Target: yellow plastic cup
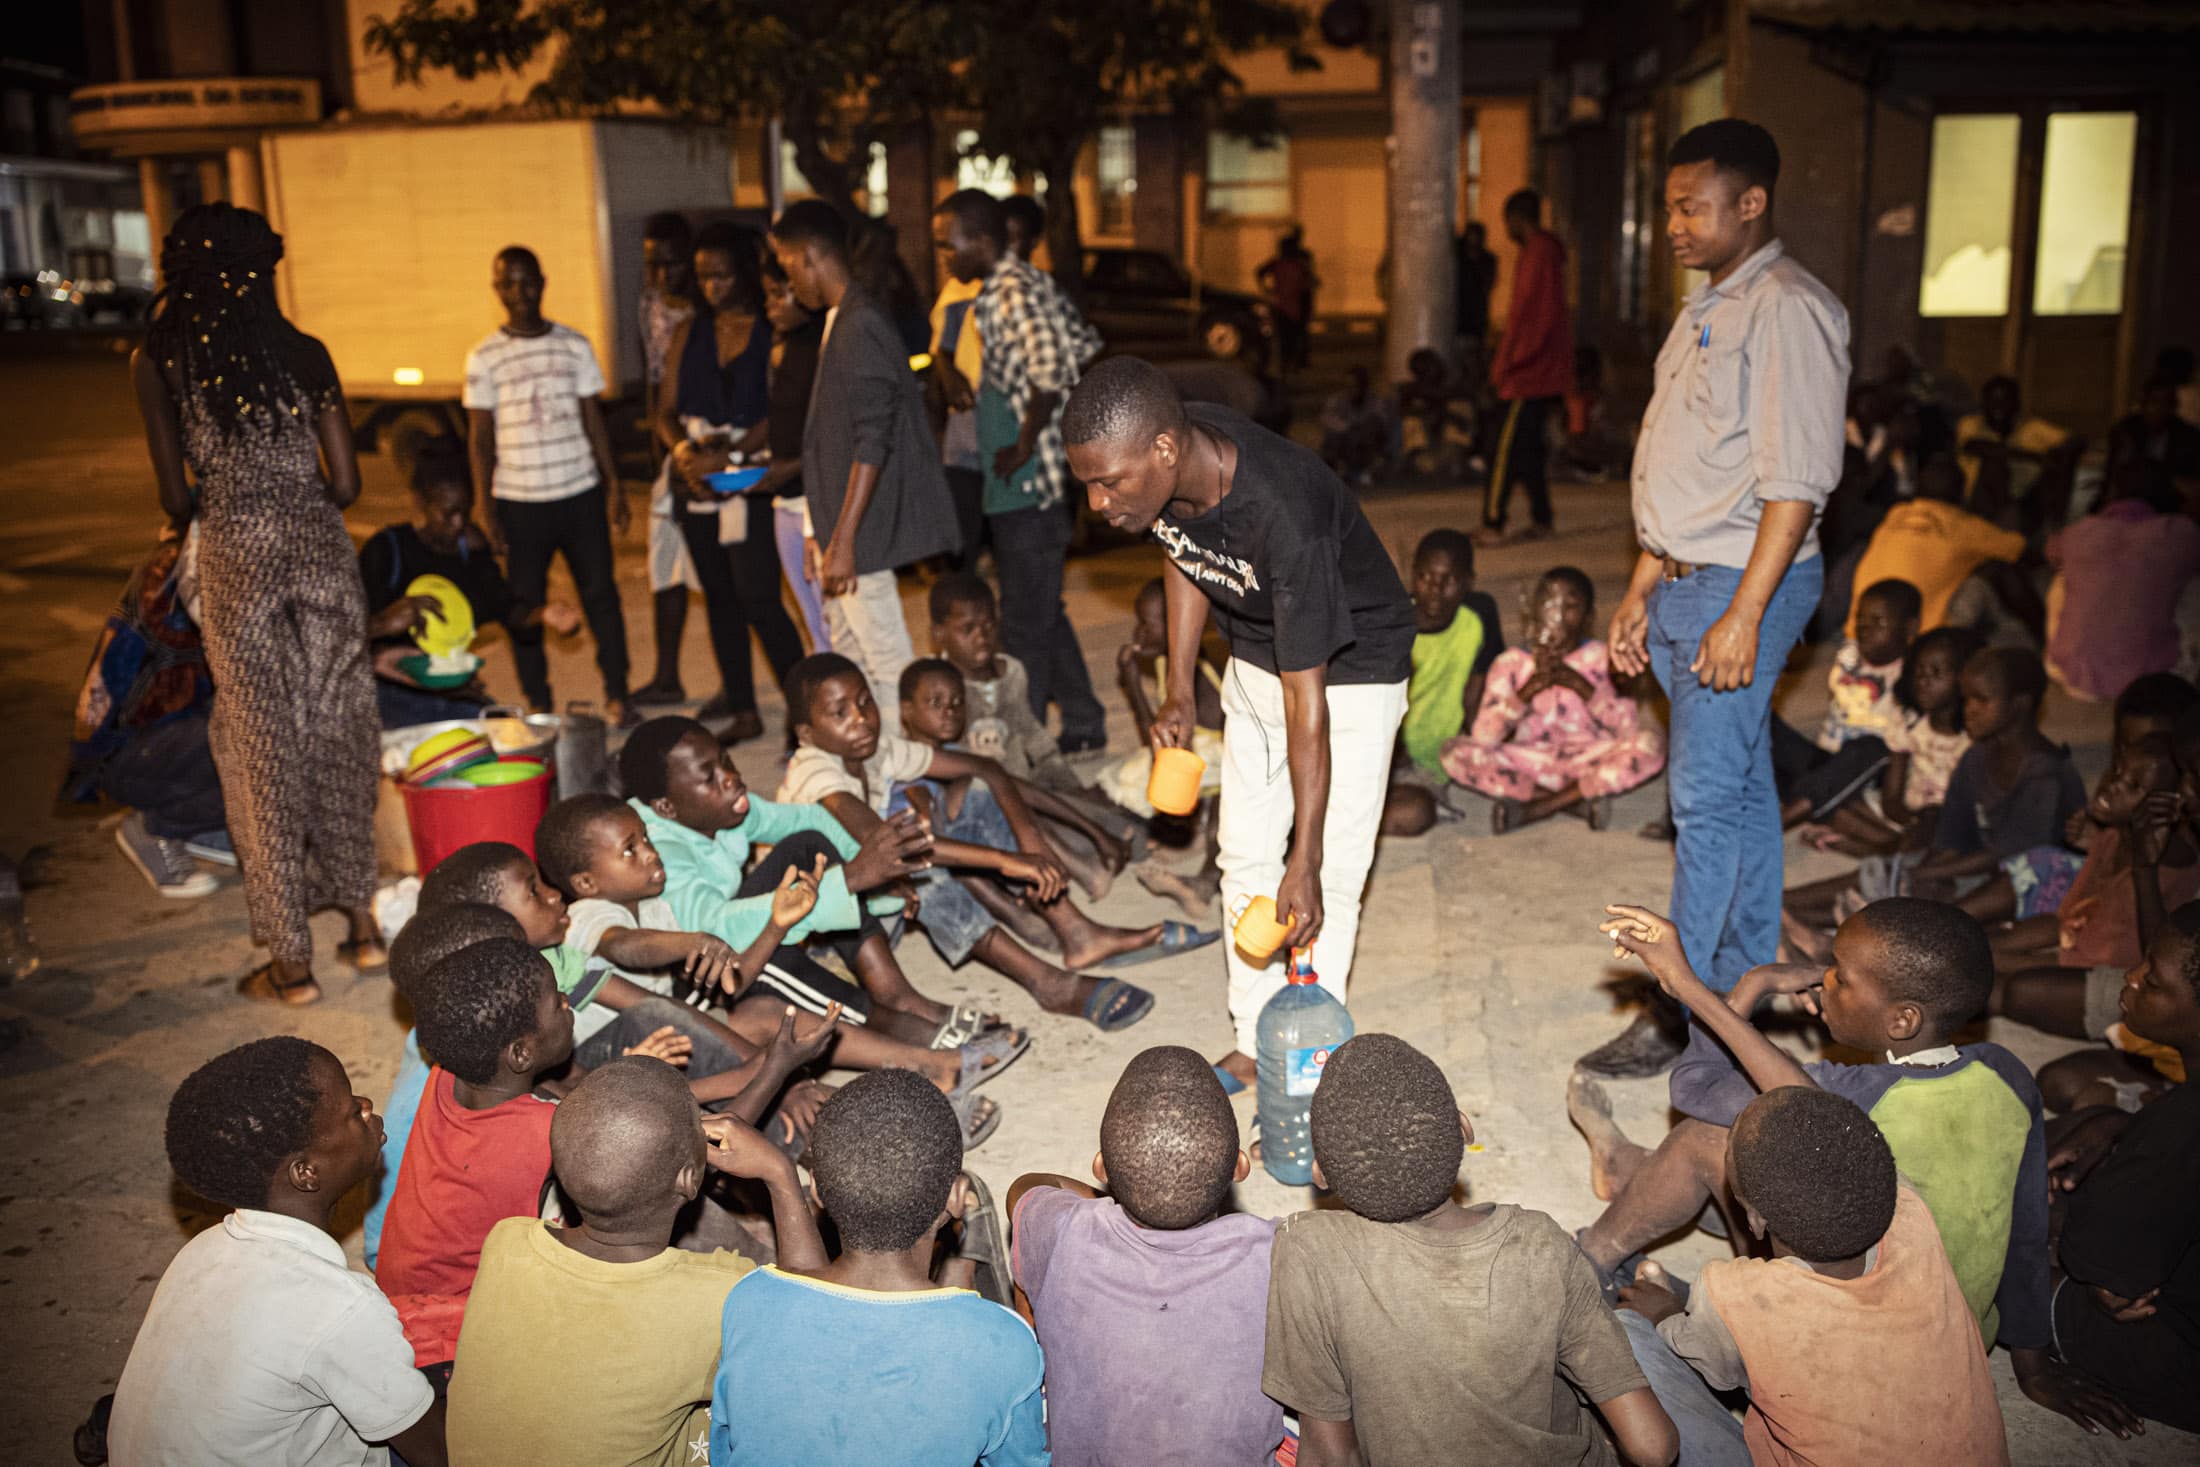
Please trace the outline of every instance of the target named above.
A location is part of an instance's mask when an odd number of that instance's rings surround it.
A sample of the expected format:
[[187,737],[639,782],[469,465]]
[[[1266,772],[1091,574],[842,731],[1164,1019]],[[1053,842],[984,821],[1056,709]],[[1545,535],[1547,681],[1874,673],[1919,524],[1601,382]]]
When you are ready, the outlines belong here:
[[1234,913],[1233,940],[1241,953],[1254,964],[1265,964],[1289,941],[1293,924],[1279,921],[1275,901],[1266,895],[1241,899]]
[[1157,811],[1174,816],[1189,815],[1197,808],[1206,768],[1205,760],[1189,749],[1165,747],[1155,749],[1147,793],[1149,801]]

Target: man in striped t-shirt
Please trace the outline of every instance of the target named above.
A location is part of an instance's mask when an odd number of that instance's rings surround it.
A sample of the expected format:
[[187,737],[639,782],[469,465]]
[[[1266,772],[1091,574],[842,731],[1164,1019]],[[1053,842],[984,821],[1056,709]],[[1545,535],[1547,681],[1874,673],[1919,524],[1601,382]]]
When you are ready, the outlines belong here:
[[[493,500],[489,524],[508,560],[508,578],[517,596],[530,605],[544,600],[551,557],[563,553],[596,645],[608,711],[622,726],[627,722],[628,662],[623,617],[613,571],[612,531],[625,532],[630,513],[618,480],[598,399],[606,384],[586,337],[542,317],[543,273],[533,251],[512,245],[495,256],[491,284],[507,314],[506,323],[474,348],[467,358],[464,393],[476,496]],[[531,707],[548,712],[552,699],[540,630],[513,632],[514,656],[523,690]]]

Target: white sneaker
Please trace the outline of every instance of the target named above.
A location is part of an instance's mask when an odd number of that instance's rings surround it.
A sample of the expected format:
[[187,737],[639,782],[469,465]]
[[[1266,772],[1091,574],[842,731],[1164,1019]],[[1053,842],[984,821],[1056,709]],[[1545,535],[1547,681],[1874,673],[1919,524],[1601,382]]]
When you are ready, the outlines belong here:
[[219,888],[216,877],[195,867],[181,840],[155,836],[146,829],[142,815],[132,811],[116,829],[116,840],[120,849],[161,896],[174,899],[191,899],[206,896]]

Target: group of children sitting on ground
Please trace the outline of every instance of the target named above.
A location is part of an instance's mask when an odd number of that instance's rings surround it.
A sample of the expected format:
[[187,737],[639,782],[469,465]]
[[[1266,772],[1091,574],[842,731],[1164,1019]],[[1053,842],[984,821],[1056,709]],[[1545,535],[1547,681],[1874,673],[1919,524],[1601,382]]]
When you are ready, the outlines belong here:
[[[1628,1141],[1592,1082],[1568,1092],[1607,1212],[1576,1234],[1519,1205],[1454,1200],[1471,1128],[1439,1066],[1394,1035],[1362,1034],[1333,1052],[1311,1101],[1315,1176],[1337,1205],[1273,1221],[1230,1210],[1249,1160],[1213,1067],[1188,1048],[1148,1048],[1126,1066],[1103,1112],[1091,1176],[1025,1175],[998,1208],[964,1165],[966,1125],[948,1069],[889,1063],[797,1105],[798,1076],[857,1033],[829,1013],[805,1033],[791,1004],[732,1070],[699,1076],[661,994],[629,1004],[610,1028],[640,1047],[583,1072],[557,970],[514,909],[531,901],[515,862],[492,901],[435,902],[404,931],[392,964],[436,1064],[410,1128],[374,1280],[347,1270],[330,1222],[344,1194],[376,1173],[386,1126],[332,1053],[294,1037],[256,1040],[194,1071],[170,1103],[166,1148],[182,1182],[232,1212],[181,1251],[158,1288],[114,1397],[109,1443],[117,1463],[366,1460],[384,1443],[405,1463],[1312,1463],[1450,1461],[1463,1441],[1519,1463],[2007,1462],[1987,1351],[2002,1343],[2027,1394],[2096,1431],[2143,1432],[2141,1417],[2193,1429],[2200,1112],[2187,1085],[2044,1116],[2034,1077],[1999,1045],[1958,1042],[1995,985],[1992,944],[1960,907],[1916,897],[1880,900],[1843,922],[1830,966],[1771,964],[1722,997],[1702,986],[1671,923],[1639,907],[1613,906],[1602,929],[1700,1020],[1672,1090],[1683,1120],[1652,1150]],[[2117,1002],[2126,1026],[2185,1065],[2200,1057],[2200,902],[2163,915]],[[661,967],[742,990],[754,954],[821,910],[817,867],[786,866],[747,948],[694,945]],[[1684,1285],[1639,1252],[1692,1220],[1727,1231],[1737,1253]],[[1755,1013],[1794,1004],[1863,1062],[1801,1064],[1754,1026]],[[649,862],[646,838],[604,815],[584,845],[591,874]]]

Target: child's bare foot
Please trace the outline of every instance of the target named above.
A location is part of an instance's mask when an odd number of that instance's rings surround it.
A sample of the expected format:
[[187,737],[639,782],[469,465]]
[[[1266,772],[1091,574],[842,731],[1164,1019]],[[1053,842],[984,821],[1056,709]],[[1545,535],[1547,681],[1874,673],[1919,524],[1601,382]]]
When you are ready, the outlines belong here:
[[1577,1071],[1569,1076],[1567,1091],[1568,1117],[1589,1143],[1591,1154],[1591,1182],[1593,1194],[1601,1201],[1611,1201],[1647,1154],[1646,1149],[1630,1141],[1618,1128],[1612,1115],[1609,1097],[1601,1084]]
[[1219,876],[1209,873],[1188,877],[1148,859],[1134,873],[1139,884],[1150,893],[1177,902],[1195,922],[1211,916],[1219,891]]
[[1142,929],[1117,928],[1089,922],[1074,945],[1066,939],[1062,945],[1062,965],[1073,971],[1097,965],[1108,959],[1149,947],[1163,939],[1165,923],[1157,923]]
[[1781,914],[1782,946],[1792,955],[1782,960],[1822,964],[1830,961],[1830,944],[1826,943],[1821,934],[1783,907]]

